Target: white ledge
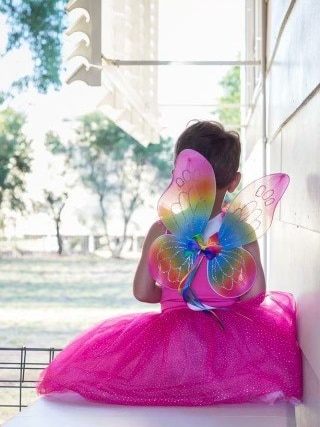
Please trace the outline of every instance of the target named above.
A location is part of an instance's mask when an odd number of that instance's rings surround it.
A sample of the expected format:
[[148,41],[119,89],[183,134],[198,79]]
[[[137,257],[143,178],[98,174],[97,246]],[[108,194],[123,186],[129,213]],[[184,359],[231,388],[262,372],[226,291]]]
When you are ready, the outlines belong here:
[[221,405],[210,407],[140,407],[94,404],[86,402],[80,403],[67,403],[52,399],[42,397],[19,414],[3,424],[3,427],[91,427],[191,427],[199,426],[208,427],[295,427],[294,406],[282,404],[268,405],[255,404]]

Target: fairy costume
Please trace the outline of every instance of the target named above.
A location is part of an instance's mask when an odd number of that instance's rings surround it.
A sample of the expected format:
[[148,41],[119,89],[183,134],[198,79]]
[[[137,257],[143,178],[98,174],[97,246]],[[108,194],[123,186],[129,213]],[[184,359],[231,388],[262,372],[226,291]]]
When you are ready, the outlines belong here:
[[296,404],[301,398],[301,355],[296,339],[295,305],[292,296],[286,293],[272,292],[242,301],[238,299],[252,287],[255,277],[255,260],[242,246],[255,240],[267,230],[271,223],[274,210],[289,182],[285,174],[273,174],[255,182],[242,191],[231,204],[227,212],[210,219],[215,196],[215,179],[213,169],[203,156],[192,150],[183,150],[177,159],[172,182],[160,200],[158,208],[160,218],[168,231],[153,242],[150,251],[150,270],[154,278],[162,287],[161,312],[134,314],[106,320],[79,337],[63,350],[43,373],[38,388],[40,394],[59,393],[63,399],[70,391],[88,400],[112,404],[166,406],[198,406],[225,403],[289,401]]

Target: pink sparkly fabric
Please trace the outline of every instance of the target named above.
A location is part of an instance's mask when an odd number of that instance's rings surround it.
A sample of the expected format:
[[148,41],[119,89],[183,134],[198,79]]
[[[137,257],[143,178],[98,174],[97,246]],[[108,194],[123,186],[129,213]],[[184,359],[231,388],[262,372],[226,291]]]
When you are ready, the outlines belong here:
[[166,406],[193,406],[262,401],[272,403],[280,399],[296,403],[301,399],[301,360],[295,332],[295,309],[292,297],[286,293],[273,292],[265,297],[261,295],[248,301],[235,303],[230,309],[220,309],[216,311],[224,326],[223,330],[213,315],[203,312],[197,312],[184,307],[165,310],[160,313],[134,314],[107,320],[79,337],[60,353],[44,372],[37,391],[42,394],[72,391],[88,400],[112,404]]
[[154,406],[205,406],[223,403],[264,402],[286,401],[297,404],[302,396],[301,373],[301,354],[296,338],[296,315],[293,297],[288,293],[272,292],[244,301],[225,299],[214,293],[205,278],[204,273],[200,271],[193,284],[194,288],[202,302],[216,308],[215,312],[223,325],[223,329],[212,313],[191,310],[176,291],[163,288],[160,312],[133,314],[106,320],[77,338],[62,351],[44,371],[37,387],[39,394],[59,394],[63,400],[72,392],[90,401],[112,404]]

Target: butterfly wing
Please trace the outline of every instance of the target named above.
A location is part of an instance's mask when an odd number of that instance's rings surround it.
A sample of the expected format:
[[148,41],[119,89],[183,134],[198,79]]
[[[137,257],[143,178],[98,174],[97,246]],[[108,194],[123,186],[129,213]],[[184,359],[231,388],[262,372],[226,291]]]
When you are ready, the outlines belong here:
[[156,281],[158,283],[167,287],[180,290],[182,283],[187,275],[190,271],[197,257],[197,253],[188,247],[188,241],[183,241],[172,235],[167,234],[159,237],[152,243],[149,253],[149,269],[152,276]]
[[232,202],[229,207],[219,231],[219,241],[224,249],[236,248],[254,241],[263,235],[271,225],[275,209],[278,203],[285,191],[289,183],[289,176],[282,173],[278,173],[265,176],[253,182],[242,190]]
[[215,199],[215,193],[216,189],[214,172],[210,164],[202,155],[195,151],[190,149],[186,149],[181,152],[177,158],[172,180],[169,186],[160,199],[158,205],[158,211],[160,218],[168,230],[173,234],[182,239],[189,238],[202,233],[210,217]]
[[215,292],[224,297],[229,298],[236,298],[246,293],[252,286],[254,282],[256,274],[256,267],[254,259],[249,252],[242,248],[235,248],[228,250],[222,250],[218,256],[207,263],[207,273],[209,282]]

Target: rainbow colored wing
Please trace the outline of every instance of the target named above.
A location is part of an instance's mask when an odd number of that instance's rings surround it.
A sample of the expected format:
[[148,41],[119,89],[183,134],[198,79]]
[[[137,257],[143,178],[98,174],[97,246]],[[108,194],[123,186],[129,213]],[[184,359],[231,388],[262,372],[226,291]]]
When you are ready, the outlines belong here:
[[184,280],[190,271],[198,255],[188,247],[188,241],[183,241],[172,235],[167,234],[159,237],[155,240],[151,246],[149,254],[149,266],[152,277],[160,284],[167,287],[180,290],[181,287]]
[[213,260],[209,260],[207,270],[209,282],[216,292],[222,296],[232,298],[241,296],[251,288],[255,280],[256,270],[255,262],[250,253],[240,247],[256,240],[264,234],[271,225],[275,209],[278,203],[285,191],[289,183],[289,177],[281,173],[266,176],[255,181],[242,190],[230,205],[218,233],[218,241],[222,248],[221,252]]
[[158,205],[158,211],[160,218],[168,230],[173,234],[183,240],[202,233],[207,224],[211,214],[215,198],[216,189],[214,172],[209,162],[200,154],[194,150],[186,149],[181,152],[177,159],[171,183],[160,199]]
[[199,246],[195,244],[194,237],[202,234],[210,217],[214,202],[216,189],[214,172],[209,162],[200,154],[194,150],[186,149],[181,152],[177,158],[171,183],[158,202],[158,211],[160,218],[166,227],[172,234],[167,234],[159,237],[151,246],[149,254],[149,265],[151,274],[156,281],[164,286],[181,290],[185,279],[190,272],[199,254]]
[[167,234],[159,237],[151,246],[149,257],[150,272],[155,280],[162,285],[181,291],[186,301],[201,307],[201,302],[199,302],[191,287],[193,280],[201,261],[206,259],[208,280],[213,289],[222,296],[228,298],[236,298],[247,292],[253,285],[256,273],[256,267],[254,259],[249,252],[240,247],[255,240],[264,234],[271,224],[275,208],[287,187],[289,182],[289,177],[284,174],[272,174],[255,181],[241,191],[231,204],[225,216],[218,233],[210,238],[208,242],[204,242],[202,236],[213,209],[216,188],[214,171],[208,161],[196,151],[187,149],[181,152],[177,159],[171,183],[160,199],[158,205],[158,210],[160,218],[166,227],[173,234]]
[[215,292],[224,297],[229,298],[236,298],[246,293],[252,286],[254,282],[256,274],[256,267],[254,259],[249,252],[242,248],[236,248],[228,250],[222,250],[218,256],[207,263],[207,273],[209,282]]
[[278,203],[285,191],[289,183],[289,176],[282,173],[278,173],[265,176],[253,182],[242,190],[233,201],[229,207],[219,231],[219,243],[225,249],[236,248],[254,241],[263,235],[271,225],[275,209]]

